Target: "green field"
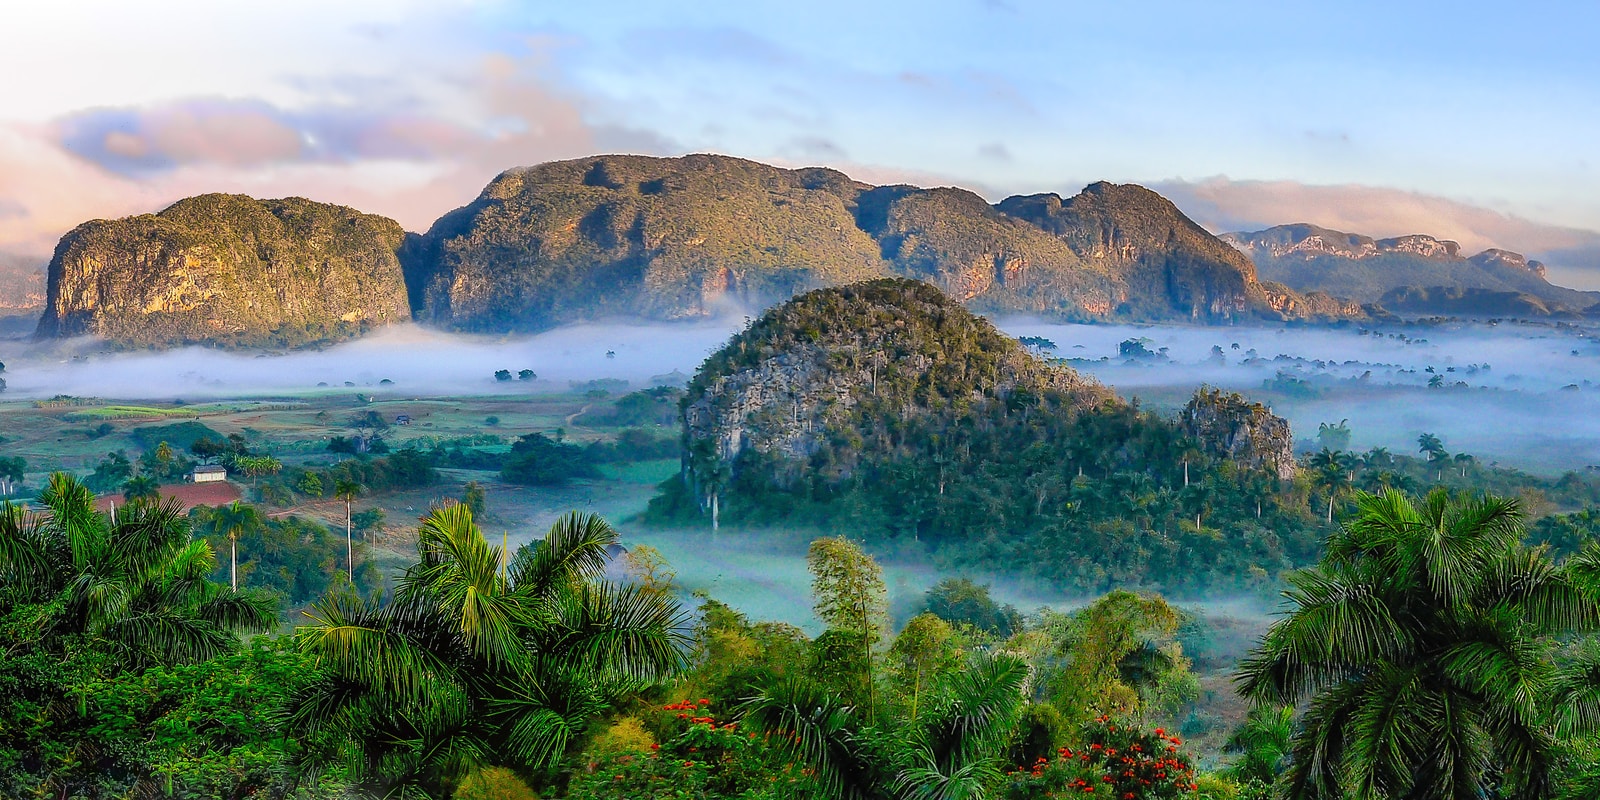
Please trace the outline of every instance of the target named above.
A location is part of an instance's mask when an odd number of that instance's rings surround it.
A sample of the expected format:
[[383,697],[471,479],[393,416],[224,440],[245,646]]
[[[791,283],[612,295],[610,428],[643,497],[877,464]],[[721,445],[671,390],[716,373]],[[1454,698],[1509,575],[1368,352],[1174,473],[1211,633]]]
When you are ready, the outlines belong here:
[[198,416],[195,410],[187,408],[168,408],[126,405],[112,405],[76,410],[63,415],[63,419],[70,421],[105,421],[124,420],[128,421],[173,418],[192,418]]

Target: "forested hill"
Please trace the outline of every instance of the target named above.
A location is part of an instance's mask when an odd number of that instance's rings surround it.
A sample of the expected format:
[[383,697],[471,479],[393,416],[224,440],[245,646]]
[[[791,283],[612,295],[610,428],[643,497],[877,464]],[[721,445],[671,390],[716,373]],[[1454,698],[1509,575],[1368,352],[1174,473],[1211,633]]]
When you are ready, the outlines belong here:
[[975,310],[1032,312],[1072,319],[1180,319],[1212,322],[1254,318],[1309,318],[1360,313],[1325,296],[1310,297],[1257,281],[1253,264],[1181,214],[1168,200],[1142,187],[1095,184],[1076,196],[1013,197],[994,206],[967,189],[866,185],[828,168],[785,169],[727,156],[697,155],[673,158],[610,155],[509,170],[491,182],[476,201],[445,216],[406,249],[407,276],[419,320],[452,328],[491,331],[533,329],[608,314],[669,318],[702,316],[722,307],[764,308],[806,290],[880,276],[899,275],[929,281]]
[[1295,481],[1288,424],[1263,407],[1238,396],[1203,389],[1176,420],[1149,413],[1063,366],[1045,362],[928,284],[902,279],[880,280],[808,293],[768,312],[703,364],[683,401],[684,469],[651,505],[651,519],[676,524],[811,525],[876,540],[914,540],[958,564],[1019,571],[1066,590],[1099,591],[1119,584],[1179,593],[1267,584],[1271,577],[1314,556],[1319,527]]

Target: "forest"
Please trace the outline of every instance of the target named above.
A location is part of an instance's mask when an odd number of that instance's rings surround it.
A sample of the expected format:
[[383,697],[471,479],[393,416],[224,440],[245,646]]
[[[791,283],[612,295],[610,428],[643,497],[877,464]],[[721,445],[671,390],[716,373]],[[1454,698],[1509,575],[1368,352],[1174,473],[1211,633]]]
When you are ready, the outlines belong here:
[[[1342,497],[1306,568],[1287,572],[1283,614],[1236,669],[1235,688],[1254,704],[1218,758],[1196,753],[1173,719],[1197,691],[1180,610],[1156,593],[1111,589],[1070,610],[1021,611],[996,603],[981,584],[951,578],[930,589],[918,614],[892,623],[882,568],[855,540],[817,537],[807,557],[820,633],[749,618],[710,595],[681,592],[669,563],[646,545],[613,554],[619,535],[600,516],[571,512],[533,544],[510,553],[481,534],[471,503],[441,502],[417,526],[415,559],[388,588],[347,570],[344,553],[309,523],[247,524],[249,504],[184,513],[172,499],[136,499],[107,514],[77,478],[56,474],[31,506],[0,505],[0,793],[8,797],[555,798],[1125,798],[1594,798],[1600,780],[1600,549],[1577,514],[1539,523],[1549,544],[1532,544],[1523,500],[1438,487],[1419,495],[1391,487]],[[317,577],[287,575],[272,553],[320,553]],[[245,549],[257,577],[235,588],[223,548]],[[279,615],[320,586],[301,617],[287,625]]]

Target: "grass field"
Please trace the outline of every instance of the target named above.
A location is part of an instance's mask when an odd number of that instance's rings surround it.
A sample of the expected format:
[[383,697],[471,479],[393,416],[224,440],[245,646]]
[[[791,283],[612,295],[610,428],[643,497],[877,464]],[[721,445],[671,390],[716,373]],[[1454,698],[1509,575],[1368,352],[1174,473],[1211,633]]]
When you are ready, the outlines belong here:
[[68,421],[112,421],[121,420],[125,421],[166,419],[171,418],[192,418],[198,416],[195,410],[187,408],[165,408],[145,406],[119,405],[111,405],[77,410],[66,413],[62,418]]

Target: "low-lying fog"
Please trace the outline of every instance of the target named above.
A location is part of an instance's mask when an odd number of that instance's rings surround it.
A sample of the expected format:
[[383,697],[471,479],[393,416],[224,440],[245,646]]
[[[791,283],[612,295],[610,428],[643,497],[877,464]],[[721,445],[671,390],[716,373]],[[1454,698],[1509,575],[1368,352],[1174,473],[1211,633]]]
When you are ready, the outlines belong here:
[[[1314,439],[1319,423],[1348,419],[1356,449],[1379,446],[1410,453],[1422,431],[1440,435],[1449,449],[1545,473],[1600,464],[1600,346],[1589,329],[1539,324],[1395,326],[1370,331],[1359,328],[1066,325],[1008,318],[998,324],[1012,335],[1045,337],[1057,345],[1046,352],[1153,407],[1173,411],[1202,383],[1243,391],[1290,419],[1298,439]],[[461,395],[566,390],[575,383],[599,379],[625,380],[634,388],[684,379],[744,321],[731,317],[698,323],[578,325],[525,337],[461,336],[402,325],[331,349],[264,355],[191,348],[161,353],[108,353],[84,341],[53,344],[0,343],[8,400],[65,394],[129,400],[163,401],[337,391],[350,387],[379,396]],[[1136,339],[1153,355],[1128,359],[1119,352],[1119,343]],[[496,381],[494,371],[537,372],[536,382]]]

